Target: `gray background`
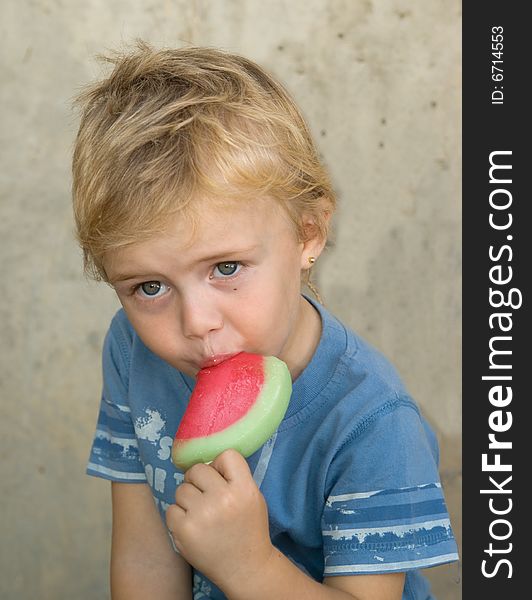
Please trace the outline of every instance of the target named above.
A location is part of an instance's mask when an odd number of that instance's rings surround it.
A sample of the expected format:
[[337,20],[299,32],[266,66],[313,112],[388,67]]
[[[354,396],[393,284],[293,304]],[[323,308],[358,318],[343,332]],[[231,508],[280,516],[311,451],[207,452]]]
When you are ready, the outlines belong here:
[[[100,393],[100,349],[106,327],[118,304],[108,286],[83,280],[80,252],[73,241],[70,199],[70,156],[78,119],[69,106],[80,86],[101,75],[94,55],[141,37],[157,45],[210,44],[245,54],[276,74],[292,92],[307,117],[340,195],[333,245],[319,261],[314,274],[327,307],[392,358],[437,434],[441,445],[441,473],[455,532],[460,539],[461,452],[460,353],[460,47],[461,7],[459,0],[167,0],[139,1],[112,0],[3,0],[0,23],[1,55],[0,88],[1,99],[0,264],[3,287],[0,297],[1,332],[0,402],[0,598],[5,599],[107,598],[110,509],[108,484],[84,476],[84,467],[94,428]],[[459,569],[454,565],[427,570],[439,599],[460,599]]]

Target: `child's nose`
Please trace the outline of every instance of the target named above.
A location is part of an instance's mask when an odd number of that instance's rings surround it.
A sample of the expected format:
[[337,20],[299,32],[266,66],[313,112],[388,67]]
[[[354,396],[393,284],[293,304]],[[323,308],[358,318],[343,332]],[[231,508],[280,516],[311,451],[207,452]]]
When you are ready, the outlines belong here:
[[221,314],[215,305],[204,298],[194,295],[187,298],[182,298],[181,309],[182,332],[185,337],[192,338],[204,338],[212,331],[223,328],[223,320]]

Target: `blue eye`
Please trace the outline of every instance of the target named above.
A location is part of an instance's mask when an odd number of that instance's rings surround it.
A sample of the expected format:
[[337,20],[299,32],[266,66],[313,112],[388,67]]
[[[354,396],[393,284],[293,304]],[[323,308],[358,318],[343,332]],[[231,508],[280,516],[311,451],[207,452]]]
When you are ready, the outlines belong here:
[[160,292],[166,292],[166,285],[158,281],[148,281],[150,282],[145,282],[139,285],[137,289],[141,296],[148,298],[153,298],[161,295]]
[[224,262],[216,264],[214,270],[213,275],[218,276],[222,278],[231,276],[237,273],[240,269],[242,265],[238,262]]

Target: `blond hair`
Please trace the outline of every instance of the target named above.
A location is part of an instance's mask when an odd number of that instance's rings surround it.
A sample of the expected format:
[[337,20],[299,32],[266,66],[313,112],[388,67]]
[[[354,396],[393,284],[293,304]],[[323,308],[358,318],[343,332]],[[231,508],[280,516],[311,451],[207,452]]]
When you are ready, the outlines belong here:
[[335,207],[335,196],[304,119],[285,89],[261,68],[248,59],[212,48],[190,47],[156,50],[140,40],[133,52],[104,58],[115,66],[108,77],[88,87],[75,101],[82,111],[73,157],[73,200],[77,237],[83,251],[86,271],[97,279],[106,279],[102,259],[107,251],[146,239],[164,229],[169,217],[185,209],[195,198],[230,199],[271,196],[285,207],[293,222],[299,239],[305,239],[302,216],[309,216],[316,226],[318,235],[327,237],[328,217]]

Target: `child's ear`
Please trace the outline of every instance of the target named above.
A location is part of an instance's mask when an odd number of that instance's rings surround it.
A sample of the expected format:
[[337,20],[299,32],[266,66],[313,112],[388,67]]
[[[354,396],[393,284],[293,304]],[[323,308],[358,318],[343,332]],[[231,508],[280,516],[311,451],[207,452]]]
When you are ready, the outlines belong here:
[[328,226],[331,215],[331,211],[324,211],[321,216],[323,217],[323,226],[321,227],[317,224],[315,218],[309,215],[305,215],[303,219],[303,229],[304,235],[301,262],[301,266],[302,270],[307,270],[311,268],[318,258],[323,250],[327,241],[327,234]]

